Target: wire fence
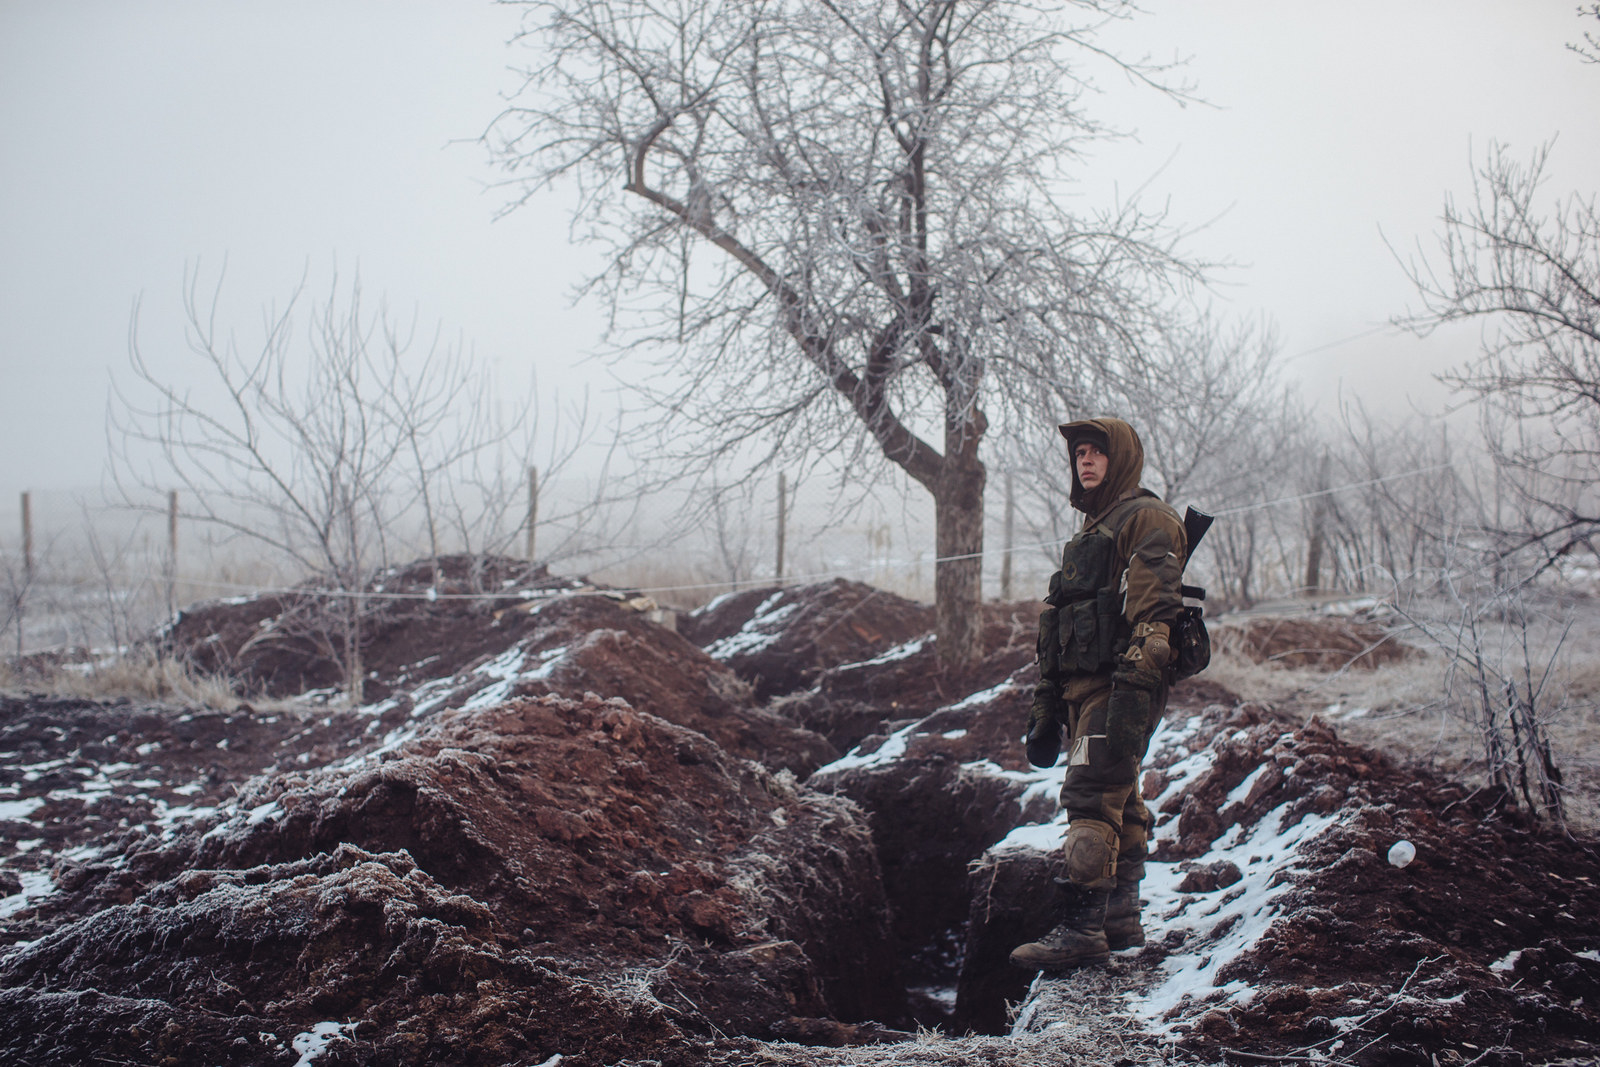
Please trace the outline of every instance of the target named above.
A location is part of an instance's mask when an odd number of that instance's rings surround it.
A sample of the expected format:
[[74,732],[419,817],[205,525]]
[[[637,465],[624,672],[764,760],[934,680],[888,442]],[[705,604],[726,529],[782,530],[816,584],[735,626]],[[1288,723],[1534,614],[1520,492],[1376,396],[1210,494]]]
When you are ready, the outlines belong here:
[[[932,601],[936,563],[932,501],[924,494],[884,494],[843,510],[824,491],[792,492],[778,478],[733,502],[633,501],[628,521],[612,525],[604,515],[540,521],[535,527],[537,558],[557,574],[640,592],[675,608],[691,608],[733,589],[845,579],[865,583],[918,601]],[[311,576],[246,537],[224,536],[187,510],[181,492],[135,509],[91,491],[43,489],[0,504],[0,638],[12,654],[64,647],[119,648],[151,632],[182,606],[209,599],[292,591],[334,597],[358,594],[345,588],[320,588]],[[983,591],[988,599],[1031,600],[1042,594],[1063,540],[1073,533],[1023,509],[1004,478],[995,478],[986,504]],[[1433,474],[1446,465],[1432,465],[1377,478],[1214,509],[1222,523],[1257,511],[1291,512],[1307,502]],[[403,564],[427,555],[428,539],[413,529],[385,532],[387,563]],[[1274,560],[1287,592],[1306,546],[1279,540],[1258,549],[1284,558]],[[359,592],[366,599],[473,599],[502,594],[457,591],[379,592]],[[499,539],[516,556],[529,541],[514,526],[527,520],[517,514]],[[1203,582],[1215,567],[1205,547],[1191,564],[1190,579]],[[577,514],[578,509],[531,505],[536,514]],[[446,540],[440,553],[460,551]]]

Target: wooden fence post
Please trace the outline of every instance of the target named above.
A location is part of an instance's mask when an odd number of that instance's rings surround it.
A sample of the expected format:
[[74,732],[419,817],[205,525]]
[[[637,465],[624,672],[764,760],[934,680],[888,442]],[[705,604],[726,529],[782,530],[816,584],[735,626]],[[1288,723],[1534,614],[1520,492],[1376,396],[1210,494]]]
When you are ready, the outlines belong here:
[[787,496],[786,475],[781,471],[778,476],[777,503],[776,573],[776,579],[779,583],[783,581],[785,570],[786,528],[786,500]]
[[535,559],[535,551],[536,547],[535,534],[538,512],[538,476],[536,467],[530,466],[528,470],[528,503],[526,523],[526,540],[525,557],[531,564]]
[[168,497],[168,530],[166,587],[167,603],[169,617],[176,613],[176,595],[175,590],[177,570],[178,528],[178,492],[170,489]]
[[1321,461],[1317,483],[1317,495],[1314,501],[1310,520],[1309,541],[1304,585],[1307,593],[1314,595],[1319,591],[1322,558],[1324,547],[1324,528],[1326,524],[1330,455],[1325,452]]
[[31,494],[24,490],[21,494],[21,511],[24,581],[32,580],[34,566],[33,555],[33,537],[31,513]]
[[1000,594],[1002,602],[1010,602],[1012,598],[1012,589],[1014,542],[1014,475],[1008,471],[1005,477],[1005,503],[1003,537],[1003,551],[1000,578]]

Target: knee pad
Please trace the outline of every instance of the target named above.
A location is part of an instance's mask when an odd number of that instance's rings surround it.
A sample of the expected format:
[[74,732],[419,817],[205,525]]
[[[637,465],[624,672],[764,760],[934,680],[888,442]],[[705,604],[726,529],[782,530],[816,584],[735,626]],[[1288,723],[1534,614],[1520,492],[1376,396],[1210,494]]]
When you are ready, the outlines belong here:
[[1076,885],[1095,888],[1108,884],[1115,878],[1118,841],[1117,831],[1109,824],[1091,820],[1079,820],[1070,825],[1063,845],[1063,860],[1068,881]]

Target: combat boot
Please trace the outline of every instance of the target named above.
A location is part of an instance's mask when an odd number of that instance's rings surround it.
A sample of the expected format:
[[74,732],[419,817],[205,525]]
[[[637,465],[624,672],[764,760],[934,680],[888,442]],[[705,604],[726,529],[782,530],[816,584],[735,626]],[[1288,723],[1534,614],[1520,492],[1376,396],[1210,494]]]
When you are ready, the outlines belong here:
[[1139,892],[1145,865],[1142,860],[1119,862],[1115,885],[1109,894],[1104,923],[1106,940],[1111,951],[1143,946],[1146,941],[1140,918],[1141,905]]
[[1104,927],[1110,887],[1088,888],[1069,883],[1062,886],[1061,922],[1039,941],[1023,944],[1012,951],[1009,958],[1013,965],[1029,970],[1065,970],[1106,962],[1110,952]]

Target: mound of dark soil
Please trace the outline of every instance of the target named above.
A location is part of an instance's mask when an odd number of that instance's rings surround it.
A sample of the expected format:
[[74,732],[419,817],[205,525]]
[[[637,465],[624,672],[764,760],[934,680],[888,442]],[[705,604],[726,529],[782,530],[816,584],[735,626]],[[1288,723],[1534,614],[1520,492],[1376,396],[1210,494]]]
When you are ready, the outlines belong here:
[[[839,663],[818,673],[811,688],[776,700],[773,707],[799,724],[822,735],[843,751],[878,733],[887,733],[971,694],[996,687],[1033,664],[1039,605],[1032,603],[984,605],[983,658],[974,669],[957,675],[943,670],[938,662],[936,642],[927,633],[863,661]],[[752,656],[751,670],[764,670],[765,658]]]
[[[13,874],[55,870],[57,880],[71,880],[84,860],[58,857],[100,838],[176,826],[225,802],[251,776],[283,766],[319,766],[344,757],[365,740],[375,720],[310,711],[262,713],[245,704],[230,710],[155,707],[124,701],[104,703],[83,700],[0,697],[0,811],[0,843]],[[29,934],[12,923],[0,925],[0,946]]]
[[[837,755],[839,751],[820,737],[771,712],[758,709],[747,685],[674,631],[657,624],[624,595],[602,593],[510,559],[452,557],[440,561],[439,600],[374,600],[374,614],[366,622],[363,662],[370,673],[364,694],[389,728],[417,706],[419,686],[438,679],[428,708],[457,707],[502,682],[496,696],[558,694],[580,699],[587,692],[624,699],[637,708],[706,733],[731,752],[804,774]],[[220,671],[242,679],[242,685],[280,696],[338,684],[338,672],[307,634],[302,615],[320,602],[310,597],[270,596],[207,604],[184,611],[163,637],[168,650],[207,671]],[[418,593],[433,588],[431,560],[386,575],[374,593]],[[508,667],[511,660],[548,666],[546,671]],[[505,595],[477,596],[484,589]]]
[[[1134,1009],[1198,1056],[1244,1062],[1321,1057],[1361,1065],[1449,1062],[1541,1062],[1594,1055],[1593,1035],[1600,1032],[1600,926],[1600,845],[1526,826],[1498,800],[1344,742],[1318,721],[1301,727],[1259,705],[1213,708],[1157,739],[1144,786],[1158,814],[1157,845],[1145,887],[1148,946],[1113,964],[1133,989]],[[960,1008],[977,1025],[1004,1026],[1006,1000],[1024,996],[1029,976],[1005,973],[1004,955],[1053,924],[1050,835],[1003,841],[973,870],[971,919],[960,987]],[[1415,846],[1417,859],[1402,867],[1388,861],[1389,849],[1403,839]]]
[[[11,1024],[0,1032],[10,1062],[81,1062],[91,1051],[125,1047],[129,1055],[238,1063],[271,1063],[292,1038],[328,1021],[354,1022],[327,1062],[460,1063],[562,1054],[577,1063],[609,1062],[621,1052],[667,1056],[709,1033],[777,1034],[815,1017],[893,1019],[902,1009],[887,932],[888,912],[869,835],[852,807],[728,756],[706,738],[614,701],[525,698],[485,711],[450,713],[401,749],[339,768],[258,778],[240,796],[235,815],[202,821],[168,841],[155,836],[128,843],[120,863],[95,867],[48,899],[54,929],[0,960]],[[57,1021],[48,1043],[21,1020],[42,1016]]]
[[[1074,1031],[1086,1010],[1127,1019],[1127,1061],[1437,1063],[1584,1061],[1600,1021],[1600,862],[1595,843],[1523,825],[1504,797],[1476,794],[1195,679],[1178,687],[1141,783],[1160,822],[1145,892],[1149,944],[1088,975],[1031,982],[1004,955],[1049,927],[1060,771],[1027,767],[1019,742],[1031,688],[1036,604],[986,607],[986,660],[960,680],[938,670],[929,608],[844,582],[725,598],[672,633],[628,601],[504,561],[442,561],[438,588],[494,595],[386,602],[369,631],[370,703],[356,710],[304,702],[223,712],[30,698],[0,700],[0,1047],[7,1062],[282,1063],[317,1053],[315,1063],[846,1063],[848,1058],[760,1038],[827,1044],[903,1039],[911,1022],[1018,1035],[1014,1044],[945,1038],[874,1062],[1029,1063],[1050,1034]],[[316,651],[287,642],[292,597],[212,606],[185,614],[167,640],[204,664],[237,667],[271,692],[332,683]],[[1336,667],[1394,653],[1366,621],[1244,623],[1264,661]],[[435,588],[428,561],[383,578],[389,592]],[[1417,849],[1405,867],[1385,859],[1401,837]]]
[[[369,674],[365,698],[378,701],[404,685],[410,678],[447,676],[476,659],[506,647],[509,627],[500,625],[506,612],[593,587],[576,579],[552,577],[544,566],[501,557],[458,556],[422,561],[381,574],[366,591],[372,595],[363,603],[363,662]],[[294,592],[206,602],[183,609],[160,636],[161,651],[190,662],[201,671],[229,676],[248,694],[282,697],[343,685],[344,680],[327,647],[342,642],[342,623],[336,612],[345,600],[315,595],[326,584],[314,578]]]
[[925,635],[934,627],[933,609],[861,583],[840,579],[815,585],[753,589],[730,594],[679,620],[679,632],[753,685],[760,700],[809,688],[823,671],[840,664],[866,660]]

